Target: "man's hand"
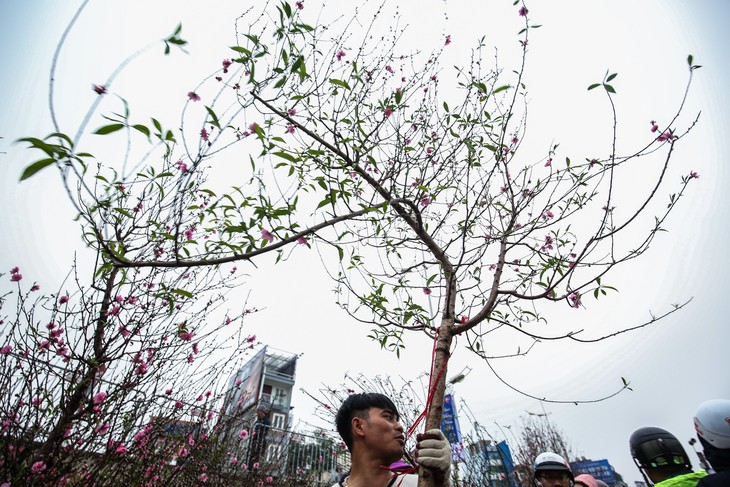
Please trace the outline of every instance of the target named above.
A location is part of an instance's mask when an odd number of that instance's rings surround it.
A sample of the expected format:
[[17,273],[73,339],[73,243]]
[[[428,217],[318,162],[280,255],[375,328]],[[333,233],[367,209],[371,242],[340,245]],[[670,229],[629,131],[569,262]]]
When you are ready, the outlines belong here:
[[417,434],[416,459],[419,465],[446,473],[450,470],[451,462],[451,449],[448,441],[440,429],[433,429],[421,434]]

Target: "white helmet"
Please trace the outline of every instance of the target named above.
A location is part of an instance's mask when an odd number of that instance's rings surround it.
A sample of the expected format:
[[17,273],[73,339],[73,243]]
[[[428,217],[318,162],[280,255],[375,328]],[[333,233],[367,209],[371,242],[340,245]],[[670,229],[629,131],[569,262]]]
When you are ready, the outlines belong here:
[[536,457],[533,468],[537,478],[539,472],[550,471],[561,471],[567,473],[572,482],[574,478],[573,474],[566,460],[558,454],[551,452],[544,452]]
[[712,446],[719,449],[730,449],[730,400],[724,399],[715,399],[706,401],[699,406],[694,416],[694,425],[699,438],[703,440]]

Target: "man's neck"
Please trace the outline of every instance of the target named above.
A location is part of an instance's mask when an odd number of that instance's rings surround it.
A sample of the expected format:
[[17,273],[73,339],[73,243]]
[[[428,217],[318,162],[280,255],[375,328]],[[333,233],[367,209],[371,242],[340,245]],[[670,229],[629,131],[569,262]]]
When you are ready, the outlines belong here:
[[390,479],[394,473],[382,467],[382,461],[379,459],[356,457],[352,458],[352,467],[347,484],[348,487],[385,487]]

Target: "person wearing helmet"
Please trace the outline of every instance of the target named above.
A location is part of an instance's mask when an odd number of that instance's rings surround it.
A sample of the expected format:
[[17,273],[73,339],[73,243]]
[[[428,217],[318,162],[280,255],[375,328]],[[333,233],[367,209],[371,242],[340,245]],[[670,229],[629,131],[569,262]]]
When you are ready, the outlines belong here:
[[534,463],[534,478],[535,482],[538,487],[572,487],[574,478],[573,474],[566,460],[558,454],[551,452],[544,452],[537,456]]
[[699,440],[702,445],[705,457],[716,472],[700,480],[697,487],[711,487],[730,486],[730,400],[722,399],[714,399],[702,403],[698,408],[694,416],[694,426]]
[[656,487],[695,487],[701,478],[707,475],[705,471],[693,472],[689,458],[678,439],[666,430],[654,427],[645,427],[637,430],[630,436],[630,448],[633,459],[647,483]]

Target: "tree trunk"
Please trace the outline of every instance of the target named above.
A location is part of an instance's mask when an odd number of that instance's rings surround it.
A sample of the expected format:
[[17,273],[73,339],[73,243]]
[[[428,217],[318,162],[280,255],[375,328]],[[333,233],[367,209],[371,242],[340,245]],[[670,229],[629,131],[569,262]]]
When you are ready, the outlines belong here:
[[[446,313],[452,316],[444,316],[438,331],[438,337],[437,342],[431,375],[432,382],[429,386],[429,391],[434,391],[426,419],[425,431],[436,428],[440,429],[441,425],[444,397],[446,386],[446,379],[451,346],[453,338],[451,331],[454,319],[452,313]],[[448,484],[448,478],[443,480],[439,479],[435,479],[432,472],[420,467],[419,472],[419,487],[441,487]]]

